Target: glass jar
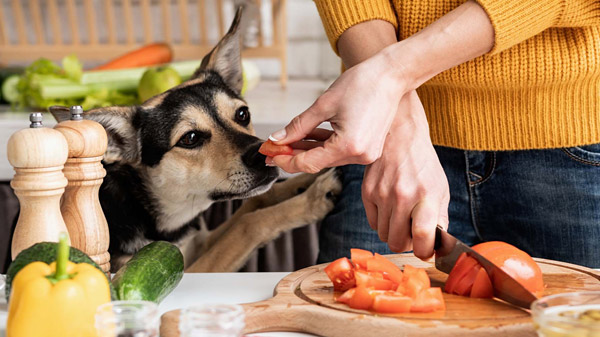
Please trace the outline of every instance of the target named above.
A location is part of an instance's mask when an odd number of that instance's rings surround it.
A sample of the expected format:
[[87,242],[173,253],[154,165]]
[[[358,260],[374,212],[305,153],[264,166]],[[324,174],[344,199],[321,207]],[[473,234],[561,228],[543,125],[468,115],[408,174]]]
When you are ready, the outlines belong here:
[[205,304],[207,305],[194,306],[181,310],[180,316],[179,329],[182,337],[240,337],[245,326],[245,314],[243,308],[239,305],[215,304]]
[[95,320],[96,329],[98,333],[98,337],[159,337],[159,314],[157,304],[149,301],[113,301],[99,306],[96,313]]
[[543,297],[533,302],[531,310],[535,327],[540,337],[600,337],[600,291],[585,291],[581,292],[576,292],[564,293]]

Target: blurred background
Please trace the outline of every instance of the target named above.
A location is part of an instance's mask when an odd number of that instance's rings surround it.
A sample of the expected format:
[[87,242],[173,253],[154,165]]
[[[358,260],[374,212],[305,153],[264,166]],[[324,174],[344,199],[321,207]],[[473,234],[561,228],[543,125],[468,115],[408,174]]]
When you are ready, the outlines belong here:
[[[100,92],[87,90],[88,72],[126,54],[158,42],[167,44],[172,52],[171,60],[184,81],[188,70],[195,69],[204,55],[208,53],[229,27],[236,7],[244,5],[243,60],[247,86],[244,95],[249,105],[257,135],[262,138],[283,126],[312,103],[340,73],[340,61],[330,48],[314,3],[308,0],[0,0],[0,79],[2,86],[0,105],[0,272],[4,272],[10,260],[9,253],[12,227],[19,208],[18,202],[9,184],[15,172],[6,159],[6,144],[11,134],[29,125],[27,112],[36,111],[45,112],[48,104],[84,104],[84,108],[123,103],[139,103],[138,86],[143,72],[122,72],[133,85],[126,88],[116,86],[105,76],[107,87]],[[283,235],[277,240],[258,251],[243,270],[250,271],[292,271],[312,264],[316,261],[318,224],[313,224]],[[204,215],[214,227],[223,221],[239,206],[240,202],[216,204]],[[39,73],[50,72],[61,80],[43,82],[43,76],[25,76],[26,71]],[[47,92],[74,92],[84,90],[86,94],[45,97]],[[50,114],[44,112],[44,125],[51,127],[56,123]],[[66,83],[64,87],[54,86],[57,82]],[[49,90],[39,90],[48,84]]]

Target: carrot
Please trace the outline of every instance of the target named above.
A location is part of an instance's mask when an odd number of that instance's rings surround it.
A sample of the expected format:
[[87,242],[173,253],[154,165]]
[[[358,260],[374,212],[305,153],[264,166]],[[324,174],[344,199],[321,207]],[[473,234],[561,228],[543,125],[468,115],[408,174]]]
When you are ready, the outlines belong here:
[[93,69],[94,70],[110,70],[119,69],[140,67],[156,65],[171,62],[173,57],[173,54],[170,46],[165,43],[153,43],[141,47],[137,49],[122,55],[104,64]]

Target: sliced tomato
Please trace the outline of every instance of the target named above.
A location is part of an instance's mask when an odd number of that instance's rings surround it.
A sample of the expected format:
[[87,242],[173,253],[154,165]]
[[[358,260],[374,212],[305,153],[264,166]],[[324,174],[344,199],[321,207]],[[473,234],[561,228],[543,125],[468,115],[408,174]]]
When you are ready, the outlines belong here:
[[341,303],[345,303],[347,304],[354,294],[356,288],[351,288],[346,291],[341,295],[336,298],[336,301]]
[[349,299],[347,304],[352,308],[357,309],[361,309],[366,310],[371,307],[373,301],[373,297],[370,293],[368,288],[364,286],[359,286],[355,288],[355,291],[351,298]]
[[434,287],[422,290],[414,300],[410,310],[412,312],[430,312],[438,310],[445,310],[445,302],[442,293],[441,288],[437,287]]
[[466,253],[462,253],[457,260],[446,281],[444,289],[447,293],[456,293],[454,290],[459,281],[461,281],[467,273],[469,273],[475,266],[479,265],[477,261],[467,256]]
[[367,271],[380,272],[385,273],[390,280],[398,284],[402,283],[403,279],[403,274],[399,267],[392,262],[386,258],[379,254],[375,253],[374,257],[367,261]]
[[[479,264],[476,260],[474,264],[469,263],[470,269],[466,270],[465,274],[457,283],[451,293],[462,296],[469,296],[474,282],[480,269],[483,267]],[[465,261],[474,260],[472,257],[468,256]]]
[[279,155],[291,155],[293,152],[293,148],[288,145],[278,145],[274,143],[270,140],[266,140],[260,147],[258,151],[260,153],[268,157],[273,157]]
[[475,279],[470,293],[470,297],[475,298],[494,298],[494,290],[490,279],[486,270],[482,266],[479,270],[477,275]]
[[336,260],[330,263],[324,270],[332,282],[334,286],[334,290],[341,291],[345,291],[355,286],[354,267],[348,258],[344,257]]
[[357,268],[366,270],[367,268],[367,261],[373,258],[373,254],[369,251],[361,249],[355,248],[351,248],[351,259]]
[[409,279],[414,279],[416,280],[423,285],[424,288],[428,288],[431,286],[430,281],[430,279],[425,270],[421,268],[417,268],[407,264],[404,267],[403,277],[403,281]]
[[384,293],[376,295],[373,300],[372,309],[377,312],[384,313],[402,313],[409,312],[411,308],[412,304],[412,299],[392,291],[388,291]]
[[412,298],[416,298],[419,293],[423,290],[429,288],[429,285],[424,284],[422,281],[416,278],[408,278],[403,284],[403,293],[407,296]]

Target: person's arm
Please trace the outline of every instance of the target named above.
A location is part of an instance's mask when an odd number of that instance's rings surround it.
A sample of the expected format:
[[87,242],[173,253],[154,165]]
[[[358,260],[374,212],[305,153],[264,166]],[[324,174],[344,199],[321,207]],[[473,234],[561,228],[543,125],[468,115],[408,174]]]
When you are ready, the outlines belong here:
[[425,81],[442,71],[488,52],[494,44],[494,32],[486,12],[475,1],[467,1],[426,28],[405,40],[391,45],[345,72],[310,108],[292,120],[284,129],[272,134],[270,138],[279,144],[288,144],[302,140],[314,130],[321,122],[330,121],[335,132],[321,146],[305,151],[298,152],[293,156],[276,156],[274,163],[288,172],[316,172],[326,167],[343,165],[353,163],[370,164],[380,157],[385,137],[392,123],[401,97],[415,89]]

